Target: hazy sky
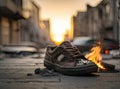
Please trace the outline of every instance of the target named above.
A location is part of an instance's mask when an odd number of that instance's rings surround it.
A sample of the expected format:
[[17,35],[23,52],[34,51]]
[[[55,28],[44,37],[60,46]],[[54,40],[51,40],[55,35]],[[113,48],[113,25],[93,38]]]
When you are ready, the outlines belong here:
[[51,24],[51,28],[53,32],[53,34],[58,34],[56,35],[62,34],[64,33],[66,29],[70,29],[71,25],[70,27],[71,23],[70,25],[71,21],[71,17],[76,14],[77,11],[85,11],[86,9],[86,5],[87,3],[93,6],[94,6],[100,2],[102,0],[40,0],[41,10],[41,17],[47,19],[45,18],[50,18]]

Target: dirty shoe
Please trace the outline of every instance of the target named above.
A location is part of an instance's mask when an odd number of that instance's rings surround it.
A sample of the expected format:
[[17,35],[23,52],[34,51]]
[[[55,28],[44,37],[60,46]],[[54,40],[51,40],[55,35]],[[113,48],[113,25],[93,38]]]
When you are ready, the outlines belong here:
[[46,67],[49,69],[52,69],[63,74],[68,75],[80,75],[89,74],[95,72],[97,72],[98,67],[95,65],[97,64],[95,64],[89,60],[86,59],[80,52],[77,47],[72,46],[70,43],[71,42],[65,41],[63,43],[58,46],[48,46],[47,49],[45,56],[44,65]]

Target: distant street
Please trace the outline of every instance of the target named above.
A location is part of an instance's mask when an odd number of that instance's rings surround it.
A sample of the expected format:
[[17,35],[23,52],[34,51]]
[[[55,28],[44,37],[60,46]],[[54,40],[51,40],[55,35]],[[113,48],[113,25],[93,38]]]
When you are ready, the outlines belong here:
[[[59,74],[55,76],[46,76],[36,75],[35,76],[34,71],[36,68],[40,68],[42,69],[44,68],[43,64],[44,56],[44,52],[41,57],[42,58],[32,58],[28,57],[22,58],[10,58],[0,59],[0,89],[119,89],[120,87],[120,72],[114,73],[95,73],[94,75],[84,76],[67,76],[60,74]],[[120,59],[113,59],[108,56],[104,56],[104,61],[108,63],[113,63],[111,64],[116,65],[116,69],[120,71]]]

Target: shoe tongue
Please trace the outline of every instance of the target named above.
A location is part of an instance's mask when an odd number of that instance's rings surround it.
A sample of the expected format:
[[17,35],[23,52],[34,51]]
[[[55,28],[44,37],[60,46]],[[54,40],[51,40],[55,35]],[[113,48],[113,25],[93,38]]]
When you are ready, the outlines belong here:
[[72,47],[71,43],[68,41],[64,41],[64,42],[59,45],[59,46],[64,48],[68,47]]

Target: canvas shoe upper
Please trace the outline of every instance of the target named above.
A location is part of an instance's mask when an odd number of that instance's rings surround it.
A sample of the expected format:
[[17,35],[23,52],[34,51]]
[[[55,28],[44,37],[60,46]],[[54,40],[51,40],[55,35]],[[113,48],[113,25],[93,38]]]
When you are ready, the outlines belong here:
[[87,60],[80,52],[77,47],[72,46],[69,41],[65,41],[58,46],[48,46],[47,49],[45,57],[45,59],[53,63],[60,64],[58,65],[71,66],[80,66],[85,65],[91,63],[91,61]]

